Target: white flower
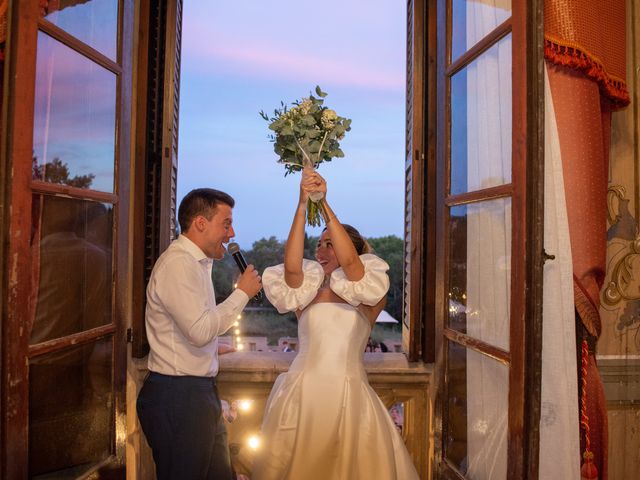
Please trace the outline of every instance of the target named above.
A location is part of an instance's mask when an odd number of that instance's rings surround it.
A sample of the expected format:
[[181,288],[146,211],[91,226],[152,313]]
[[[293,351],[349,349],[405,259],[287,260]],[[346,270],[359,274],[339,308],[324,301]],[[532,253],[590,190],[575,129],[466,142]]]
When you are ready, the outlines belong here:
[[321,121],[323,128],[327,130],[331,130],[335,127],[335,123],[338,117],[335,111],[330,109],[327,109],[322,112]]
[[302,101],[302,102],[298,107],[302,115],[308,115],[310,112],[311,108],[313,104],[311,100],[307,98]]

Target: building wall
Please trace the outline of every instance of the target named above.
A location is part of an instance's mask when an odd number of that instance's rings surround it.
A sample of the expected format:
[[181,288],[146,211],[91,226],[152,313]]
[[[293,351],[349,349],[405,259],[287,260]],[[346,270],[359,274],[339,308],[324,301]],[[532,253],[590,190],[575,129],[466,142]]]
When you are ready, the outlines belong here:
[[640,474],[640,237],[638,229],[640,216],[640,0],[627,0],[628,11],[627,18],[627,79],[633,103],[624,110],[613,114],[609,188],[607,202],[608,226],[607,274],[601,296],[601,314],[603,329],[598,345],[598,362],[604,384],[608,408],[609,432],[609,479],[637,479]]

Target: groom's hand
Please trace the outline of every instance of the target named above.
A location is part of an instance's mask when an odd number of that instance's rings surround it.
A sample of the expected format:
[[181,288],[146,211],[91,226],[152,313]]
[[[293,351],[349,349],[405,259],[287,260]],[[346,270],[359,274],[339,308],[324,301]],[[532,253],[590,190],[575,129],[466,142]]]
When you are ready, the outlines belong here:
[[239,278],[237,283],[237,287],[246,293],[249,298],[252,298],[259,292],[262,287],[261,281],[261,277],[255,269],[253,265],[248,265],[245,271]]

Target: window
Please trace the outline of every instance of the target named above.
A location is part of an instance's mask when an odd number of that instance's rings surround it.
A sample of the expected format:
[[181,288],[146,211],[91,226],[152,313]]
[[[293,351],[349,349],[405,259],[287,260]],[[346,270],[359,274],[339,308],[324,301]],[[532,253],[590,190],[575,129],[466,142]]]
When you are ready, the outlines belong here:
[[[542,59],[540,32],[541,2],[520,3],[504,1],[480,4],[461,0],[407,0],[407,70],[405,171],[403,344],[411,360],[435,361],[441,381],[438,390],[437,468],[444,475],[474,475],[468,461],[493,455],[500,460],[501,476],[519,477],[536,471],[536,440],[539,351],[542,240],[541,233],[541,119],[539,66]],[[146,229],[154,235],[146,244],[166,245],[175,225],[178,76],[181,28],[181,3],[169,2],[167,9],[152,7],[149,41],[164,47],[153,51],[146,68],[149,88],[146,185],[151,194]],[[467,436],[470,420],[478,416],[469,403],[472,372],[487,368],[495,374],[481,380],[507,413],[501,431],[507,444],[493,451]],[[489,288],[501,300],[487,308],[481,301]],[[150,269],[160,249],[143,251]],[[281,349],[286,338],[295,350],[286,330],[273,339]],[[493,13],[477,26],[478,9]],[[489,220],[495,228],[495,243],[486,235]],[[471,315],[479,305],[484,318],[479,321]],[[497,247],[490,257],[483,254],[487,244]],[[289,89],[274,100],[291,100]],[[488,142],[501,147],[486,155]],[[495,319],[494,327],[485,328],[488,317]],[[480,86],[491,87],[489,97]],[[158,80],[163,76],[171,80],[164,84]]]
[[3,166],[10,165],[12,173],[7,257],[20,259],[12,268],[3,337],[3,401],[2,478],[81,476],[92,470],[123,475],[124,437],[116,435],[118,419],[123,418],[126,362],[123,305],[127,284],[128,207],[130,147],[127,122],[131,111],[131,24],[133,16],[133,1],[104,0],[84,2],[24,2],[12,4],[9,62],[8,109],[3,121],[3,145],[11,145],[3,154]]
[[542,111],[539,106],[541,86],[542,40],[537,36],[541,7],[534,2],[439,0],[438,5],[437,211],[436,320],[436,347],[440,380],[437,411],[440,426],[436,448],[438,473],[445,478],[536,478],[539,392],[540,345],[535,343],[541,323],[541,220],[542,196],[540,166],[544,163],[540,149]]

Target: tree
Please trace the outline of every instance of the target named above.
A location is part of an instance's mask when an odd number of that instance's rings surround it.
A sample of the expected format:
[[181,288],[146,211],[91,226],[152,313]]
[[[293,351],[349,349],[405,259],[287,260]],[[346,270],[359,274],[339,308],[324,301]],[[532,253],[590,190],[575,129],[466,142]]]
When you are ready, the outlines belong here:
[[[402,293],[403,279],[403,240],[395,235],[376,238],[370,238],[368,241],[375,253],[389,264],[390,287],[385,308],[394,318],[401,319],[403,299]],[[248,264],[253,264],[261,275],[267,267],[284,263],[284,251],[285,243],[273,236],[255,241],[250,250],[243,250],[242,252]],[[218,303],[223,300],[233,291],[233,285],[240,273],[234,261],[228,254],[223,260],[215,263],[213,271],[214,286]],[[304,258],[314,260],[318,237],[305,235],[304,246]],[[270,302],[265,298],[259,303],[253,306],[271,307]]]
[[394,235],[367,239],[373,249],[374,253],[386,261],[390,267],[388,274],[390,279],[390,286],[385,309],[390,315],[399,320],[402,318],[403,295],[403,271],[404,243],[402,239]]
[[37,158],[34,155],[32,162],[32,178],[50,183],[61,184],[67,185],[78,188],[89,188],[96,176],[90,173],[86,175],[70,177],[69,167],[67,163],[63,163],[57,156],[50,162],[40,165]]
[[253,264],[258,271],[258,272],[262,273],[267,267],[283,263],[284,259],[284,243],[278,240],[274,235],[268,238],[263,238],[253,243],[251,250],[244,253],[248,263]]

